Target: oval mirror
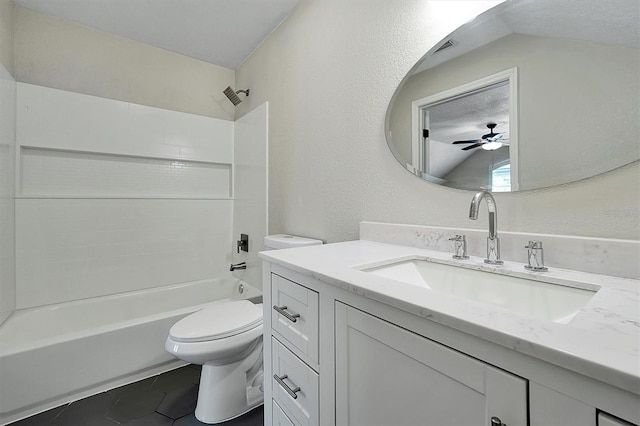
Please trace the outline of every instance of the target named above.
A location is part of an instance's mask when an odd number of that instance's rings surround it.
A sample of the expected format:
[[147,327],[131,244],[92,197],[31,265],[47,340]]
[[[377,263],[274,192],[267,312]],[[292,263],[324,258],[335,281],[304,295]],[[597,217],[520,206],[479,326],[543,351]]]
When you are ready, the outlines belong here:
[[459,28],[435,46],[407,75],[394,94],[387,111],[385,129],[389,148],[404,168],[427,181],[460,189],[500,191],[530,190],[576,181],[603,173],[640,159],[640,2],[636,0],[587,0],[559,2],[555,0],[507,0]]

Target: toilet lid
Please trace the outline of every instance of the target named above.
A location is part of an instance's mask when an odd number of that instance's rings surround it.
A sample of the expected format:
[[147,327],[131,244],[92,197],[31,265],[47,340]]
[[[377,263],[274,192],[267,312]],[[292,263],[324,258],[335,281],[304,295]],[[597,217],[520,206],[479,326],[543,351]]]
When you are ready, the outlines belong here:
[[216,303],[211,306],[189,315],[172,326],[169,333],[172,339],[184,342],[195,342],[220,339],[238,334],[256,327],[262,323],[263,314],[261,305],[256,305],[246,300]]

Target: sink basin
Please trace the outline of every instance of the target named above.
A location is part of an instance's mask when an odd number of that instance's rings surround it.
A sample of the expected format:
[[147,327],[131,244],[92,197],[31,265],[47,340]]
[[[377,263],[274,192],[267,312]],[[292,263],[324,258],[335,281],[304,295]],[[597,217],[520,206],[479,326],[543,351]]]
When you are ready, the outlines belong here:
[[451,295],[502,307],[508,310],[534,318],[548,320],[562,324],[568,324],[584,305],[585,306],[597,291],[597,289],[583,288],[487,272],[418,259],[409,259],[386,264],[381,266],[357,268],[365,272]]

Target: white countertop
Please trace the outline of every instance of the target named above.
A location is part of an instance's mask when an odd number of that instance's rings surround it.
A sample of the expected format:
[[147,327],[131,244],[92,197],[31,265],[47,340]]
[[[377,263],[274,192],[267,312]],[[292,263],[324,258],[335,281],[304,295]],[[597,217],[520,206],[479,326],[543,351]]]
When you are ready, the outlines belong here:
[[[453,261],[450,253],[425,249],[362,240],[317,246],[261,252],[260,257],[265,260],[318,279],[326,283],[403,310],[458,330],[640,395],[640,280],[630,279],[552,268],[547,272],[527,272],[521,263],[505,261],[505,266],[489,267],[477,256],[465,261]],[[585,307],[567,324],[529,318],[499,307],[453,296],[363,272],[353,267],[412,256],[425,258],[485,271],[495,269],[506,275],[561,281],[570,280],[601,287]]]

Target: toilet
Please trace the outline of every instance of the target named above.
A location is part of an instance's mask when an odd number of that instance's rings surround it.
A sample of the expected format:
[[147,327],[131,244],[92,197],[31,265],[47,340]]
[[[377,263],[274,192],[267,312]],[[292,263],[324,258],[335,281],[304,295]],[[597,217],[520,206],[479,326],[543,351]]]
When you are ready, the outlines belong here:
[[[209,424],[221,423],[242,415],[263,403],[263,358],[262,345],[263,325],[263,306],[246,300],[217,302],[180,320],[172,326],[165,343],[165,349],[177,358],[190,363],[202,365],[202,369],[195,416],[199,421]],[[266,250],[300,247],[324,244],[319,240],[282,234],[266,236],[264,240]]]

